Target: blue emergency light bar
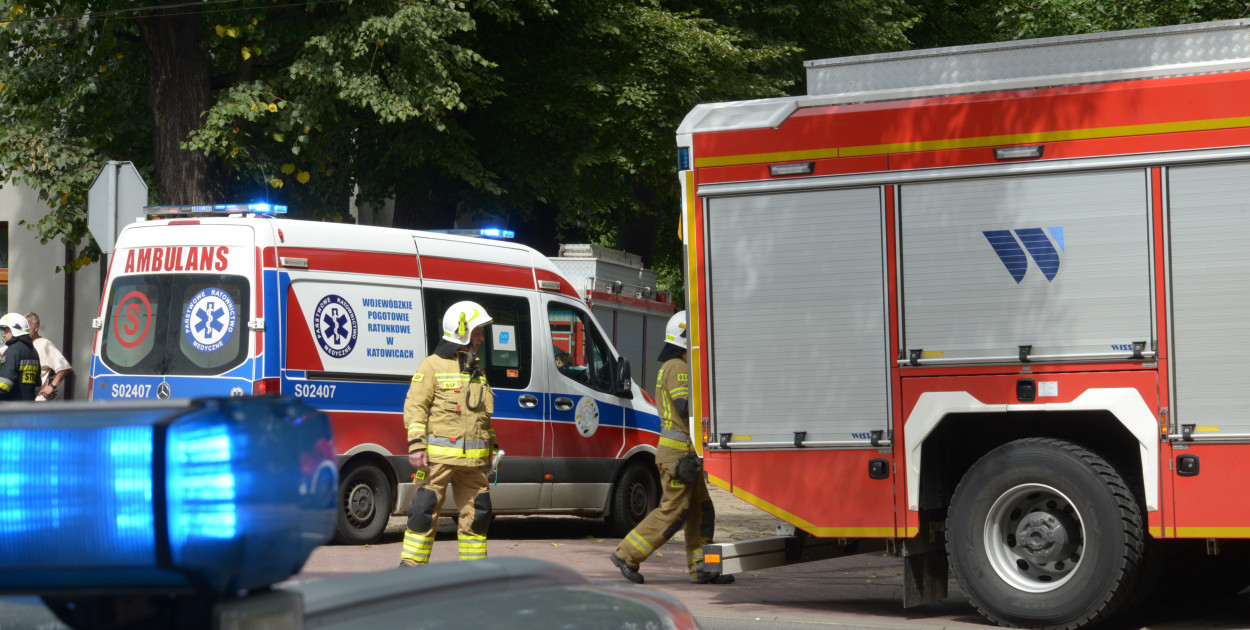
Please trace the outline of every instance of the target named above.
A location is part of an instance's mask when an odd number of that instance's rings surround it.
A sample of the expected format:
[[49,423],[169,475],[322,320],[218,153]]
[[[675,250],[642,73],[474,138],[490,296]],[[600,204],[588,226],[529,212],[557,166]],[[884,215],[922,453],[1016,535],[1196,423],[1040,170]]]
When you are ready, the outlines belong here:
[[434,230],[427,230],[427,231],[436,233],[475,237],[502,239],[510,239],[515,237],[515,232],[511,230],[504,230],[496,228],[474,228],[470,229],[456,229]]
[[0,413],[0,591],[45,594],[107,589],[158,590],[178,589],[224,595],[267,586],[297,574],[313,549],[331,539],[337,515],[337,465],[328,416],[293,398],[257,397],[138,403],[9,404]]
[[233,214],[247,214],[264,215],[287,214],[287,205],[273,205],[266,203],[251,203],[249,204],[218,204],[196,205],[164,205],[148,206],[144,208],[146,214],[156,216],[199,215],[210,215],[221,216]]

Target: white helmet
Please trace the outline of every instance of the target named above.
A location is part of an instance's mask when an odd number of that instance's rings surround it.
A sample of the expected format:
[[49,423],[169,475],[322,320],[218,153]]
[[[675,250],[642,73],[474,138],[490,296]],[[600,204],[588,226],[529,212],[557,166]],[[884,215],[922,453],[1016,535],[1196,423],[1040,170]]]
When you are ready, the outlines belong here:
[[29,334],[29,324],[26,318],[22,314],[16,313],[9,313],[0,318],[0,327],[6,327],[10,329],[11,334],[17,336]]
[[482,306],[472,301],[461,301],[451,306],[446,312],[443,318],[443,339],[462,345],[470,345],[472,332],[475,328],[490,324],[493,320]]
[[666,342],[679,347],[684,350],[686,349],[688,344],[686,311],[683,310],[673,315],[669,320],[666,326],[665,331]]

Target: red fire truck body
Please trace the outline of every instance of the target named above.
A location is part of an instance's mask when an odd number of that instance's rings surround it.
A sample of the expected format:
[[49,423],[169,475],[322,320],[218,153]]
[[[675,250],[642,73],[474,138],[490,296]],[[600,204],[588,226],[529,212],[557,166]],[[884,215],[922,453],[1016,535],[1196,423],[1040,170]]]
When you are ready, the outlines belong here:
[[[1149,585],[1156,545],[1202,538],[1212,553],[1250,539],[1250,394],[1239,352],[1250,331],[1250,60],[1248,23],[1224,22],[807,62],[809,96],[697,106],[678,131],[691,355],[693,417],[702,419],[705,467],[712,482],[813,537],[882,542],[908,556],[909,605],[945,595],[946,558],[975,605],[994,622],[1031,627],[1079,627],[1105,619]],[[721,546],[727,572],[765,566],[760,546]],[[795,560],[793,546],[776,562]]]

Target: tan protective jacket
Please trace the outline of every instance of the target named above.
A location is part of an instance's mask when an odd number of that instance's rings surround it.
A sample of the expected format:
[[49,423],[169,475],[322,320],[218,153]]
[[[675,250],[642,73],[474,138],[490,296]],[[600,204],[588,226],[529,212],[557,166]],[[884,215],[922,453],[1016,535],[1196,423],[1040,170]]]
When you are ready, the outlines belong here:
[[497,445],[496,437],[490,421],[493,411],[493,395],[484,375],[479,375],[470,383],[470,374],[460,372],[459,358],[444,359],[434,354],[422,361],[412,379],[404,407],[404,420],[409,442],[409,452],[424,450],[428,452],[430,462],[463,466],[488,466]]
[[688,421],[680,417],[673,405],[673,401],[680,399],[689,400],[688,365],[683,356],[665,361],[658,374],[656,394],[661,422],[661,433],[658,441],[656,459],[657,465],[666,466],[675,462],[684,454],[689,451],[693,452],[693,446],[690,441]]

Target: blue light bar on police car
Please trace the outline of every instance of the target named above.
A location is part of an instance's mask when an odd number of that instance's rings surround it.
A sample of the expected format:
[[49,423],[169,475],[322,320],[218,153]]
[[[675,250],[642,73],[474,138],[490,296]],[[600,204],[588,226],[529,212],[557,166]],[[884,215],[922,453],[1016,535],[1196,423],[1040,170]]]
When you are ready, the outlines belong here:
[[9,405],[0,414],[0,591],[35,593],[71,592],[92,589],[184,589],[225,594],[267,586],[297,573],[313,549],[330,539],[337,519],[337,466],[328,417],[292,398],[261,397],[136,404]]

